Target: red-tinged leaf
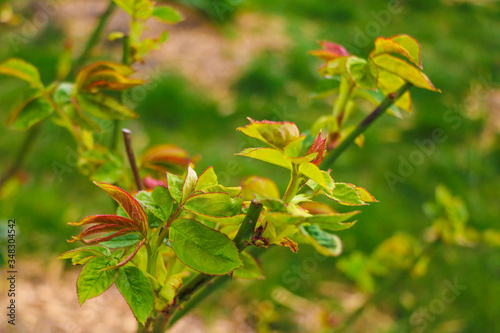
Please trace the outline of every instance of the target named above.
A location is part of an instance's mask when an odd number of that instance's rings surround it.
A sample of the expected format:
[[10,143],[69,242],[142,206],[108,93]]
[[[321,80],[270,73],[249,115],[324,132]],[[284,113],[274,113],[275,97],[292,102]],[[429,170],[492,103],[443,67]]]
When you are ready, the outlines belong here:
[[309,149],[306,154],[307,155],[314,153],[317,153],[317,155],[313,161],[310,162],[316,165],[316,167],[320,165],[326,153],[327,138],[326,136],[323,140],[322,136],[322,132],[320,131],[313,143]]
[[149,227],[146,213],[141,206],[139,202],[128,193],[122,189],[116,186],[110,184],[95,182],[93,182],[111,196],[124,210],[132,221],[136,222],[140,228],[140,232],[145,236]]
[[435,88],[428,77],[422,72],[417,68],[405,61],[388,54],[383,54],[373,58],[374,63],[380,68],[382,68],[393,74],[397,75],[407,81],[411,83],[417,87],[434,91],[440,92],[440,90]]
[[285,237],[280,241],[280,245],[286,247],[290,248],[291,251],[295,253],[299,252],[298,251],[298,244],[294,241],[287,237]]
[[422,65],[420,57],[420,46],[418,42],[413,38],[407,35],[400,35],[389,38],[379,37],[375,40],[375,47],[370,56],[372,59],[379,55],[389,53],[396,54],[405,58],[410,61],[417,66],[422,69]]
[[83,89],[89,84],[89,80],[92,76],[101,71],[112,71],[122,76],[128,76],[134,73],[134,71],[131,67],[121,64],[105,61],[100,61],[89,65],[82,69],[78,74],[75,82],[76,84],[76,91]]
[[310,51],[309,53],[323,60],[328,61],[334,60],[338,58],[343,57],[349,56],[349,54],[347,50],[342,46],[341,45],[326,41],[319,41],[321,42],[317,42],[323,47],[323,50]]
[[157,186],[161,186],[166,187],[166,185],[164,181],[157,179],[154,178],[148,175],[143,179],[144,185],[145,185],[147,189],[153,189]]
[[260,140],[278,149],[282,149],[290,142],[300,136],[299,130],[295,124],[291,122],[276,122],[264,120],[265,121],[255,121],[250,118],[247,119],[252,123],[244,127],[236,128],[240,131],[249,136]]
[[356,190],[360,193],[361,199],[362,201],[367,202],[378,202],[380,201],[376,200],[374,196],[368,192],[365,188],[357,186],[356,185]]
[[126,258],[121,262],[116,265],[109,266],[101,270],[110,270],[118,268],[123,266],[129,262],[137,253],[142,246],[146,242],[147,238],[144,238],[138,245],[134,251]]
[[[136,231],[135,229],[131,227],[122,229],[112,234],[105,236],[88,240],[81,237],[90,235],[87,233],[89,229],[102,227],[100,230],[96,229],[91,234],[117,230],[110,227],[110,230],[105,230],[107,226],[98,225],[90,228],[84,231],[78,235],[73,237],[72,239],[67,242],[72,243],[78,240],[83,242],[85,244],[94,244],[107,241],[119,236],[127,234]],[[122,226],[119,227],[123,228]]]
[[[84,238],[85,237],[101,233],[115,231],[124,229],[124,226],[120,224],[104,224],[100,225],[95,225],[88,228],[76,236],[72,237],[75,239],[80,240]],[[131,228],[133,227],[129,227],[127,228]]]
[[43,88],[43,85],[41,81],[39,72],[37,68],[31,64],[21,59],[12,58],[0,63],[0,74],[16,77],[29,83],[33,87]]
[[141,168],[149,168],[163,173],[167,171],[173,173],[180,174],[184,172],[189,164],[190,163],[195,163],[199,158],[198,156],[190,157],[187,151],[175,145],[169,144],[164,144],[151,147],[141,156]]
[[116,72],[112,70],[102,70],[94,73],[91,77],[87,79],[83,86],[79,88],[91,92],[96,92],[99,90],[114,90],[119,91],[128,89],[144,84],[144,81],[139,79],[131,79]]
[[137,228],[139,224],[129,219],[121,216],[115,215],[92,215],[94,216],[89,216],[82,219],[78,222],[72,222],[68,223],[69,225],[78,226],[90,224],[114,224],[121,225],[127,227],[133,227]]

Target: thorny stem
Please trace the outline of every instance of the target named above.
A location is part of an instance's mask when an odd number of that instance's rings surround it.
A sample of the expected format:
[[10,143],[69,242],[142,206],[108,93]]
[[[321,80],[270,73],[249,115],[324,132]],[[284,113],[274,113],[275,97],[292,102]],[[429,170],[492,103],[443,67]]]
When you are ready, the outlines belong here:
[[386,109],[390,107],[394,102],[413,86],[411,83],[405,83],[399,90],[393,94],[389,94],[376,108],[373,112],[368,115],[355,129],[355,130],[351,132],[347,138],[343,140],[339,146],[334,149],[331,153],[327,155],[322,164],[329,167],[337,160],[337,158],[341,155],[345,149],[351,145],[359,135],[363,133],[372,123],[384,113]]
[[133,173],[135,182],[138,190],[139,191],[143,190],[144,188],[142,181],[140,177],[138,168],[136,162],[134,153],[132,148],[131,139],[131,131],[127,129],[122,129],[128,159]]
[[84,65],[90,54],[92,50],[96,45],[99,41],[102,33],[110,17],[116,8],[116,5],[114,1],[110,1],[109,5],[105,11],[100,17],[97,25],[89,39],[82,53],[75,62],[74,69],[77,70],[83,65]]
[[[181,288],[176,297],[176,304],[170,309],[169,313],[163,313],[159,315],[153,329],[153,332],[164,332],[165,328],[172,325],[171,321],[174,315],[176,321],[189,311],[182,311],[182,314],[177,314],[177,309],[185,302],[189,300],[194,293],[216,277],[216,276],[201,273],[197,275]],[[263,207],[261,204],[254,200],[251,203],[246,215],[238,232],[233,241],[236,245],[239,252],[244,251],[249,244],[249,241],[253,235],[255,226],[258,220]],[[190,308],[194,307],[194,305],[189,307]]]

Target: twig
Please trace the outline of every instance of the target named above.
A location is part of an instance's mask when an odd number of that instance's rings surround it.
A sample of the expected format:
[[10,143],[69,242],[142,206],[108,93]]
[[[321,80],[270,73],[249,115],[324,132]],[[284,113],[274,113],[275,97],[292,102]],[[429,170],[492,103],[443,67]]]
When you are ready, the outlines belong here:
[[92,50],[99,41],[102,33],[110,17],[116,8],[114,1],[110,1],[109,5],[105,11],[100,17],[97,25],[87,43],[82,53],[75,62],[74,67],[73,65],[74,70],[78,70],[82,65],[84,65],[90,54]]
[[13,176],[17,173],[17,172],[22,166],[27,156],[40,132],[42,127],[40,123],[30,128],[26,135],[22,144],[19,149],[15,158],[11,165],[6,169],[0,178],[0,191],[5,183]]
[[122,131],[127,154],[128,158],[134,177],[135,181],[138,191],[144,190],[144,186],[140,177],[138,168],[136,162],[134,153],[132,148],[131,139],[131,131],[127,129],[123,129]]
[[357,126],[353,132],[351,132],[347,138],[341,142],[341,144],[329,153],[324,160],[323,163],[324,166],[329,167],[333,164],[346,148],[350,146],[360,134],[361,134],[379,117],[384,113],[386,109],[390,107],[394,102],[413,86],[411,83],[405,83],[396,93],[388,95],[375,110],[371,113]]

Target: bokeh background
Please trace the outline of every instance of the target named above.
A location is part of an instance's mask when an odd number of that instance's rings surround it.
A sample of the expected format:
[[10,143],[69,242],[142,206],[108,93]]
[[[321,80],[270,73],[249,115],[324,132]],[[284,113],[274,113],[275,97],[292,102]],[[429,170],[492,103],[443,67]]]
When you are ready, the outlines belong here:
[[[345,252],[338,258],[317,259],[312,248],[302,246],[296,255],[285,248],[275,249],[261,258],[265,280],[232,282],[176,327],[181,332],[332,332],[334,327],[356,309],[390,277],[374,278],[373,291],[361,287],[339,269],[339,261],[355,253],[369,255],[385,240],[401,231],[422,240],[432,221],[422,207],[434,199],[436,186],[442,184],[462,200],[468,211],[467,225],[479,231],[500,229],[500,142],[500,3],[493,0],[346,1],[296,0],[185,0],[167,3],[179,9],[187,20],[169,28],[170,40],[135,69],[149,83],[128,93],[129,103],[141,117],[124,125],[133,131],[135,149],[138,153],[154,144],[173,143],[202,158],[195,167],[200,171],[213,164],[222,184],[235,186],[252,173],[275,179],[283,192],[289,176],[274,166],[232,155],[247,145],[244,136],[234,129],[247,123],[246,118],[295,121],[302,130],[309,129],[318,116],[330,113],[333,98],[315,99],[310,96],[322,86],[317,70],[321,62],[306,52],[318,48],[317,40],[329,40],[344,45],[352,54],[367,56],[376,37],[407,33],[421,42],[424,70],[442,94],[413,89],[414,112],[400,119],[386,115],[367,131],[364,148],[351,147],[333,167],[332,178],[366,187],[380,202],[363,208],[355,227],[341,233]],[[5,241],[5,220],[17,218],[20,281],[19,332],[134,332],[134,318],[116,292],[78,308],[74,285],[78,271],[54,259],[72,246],[65,241],[76,231],[65,224],[91,214],[111,211],[113,204],[74,166],[75,143],[66,131],[47,120],[23,170],[4,188],[0,197],[1,238]],[[479,242],[472,246],[443,246],[434,251],[424,275],[410,275],[383,291],[351,327],[350,332],[500,332],[500,253],[497,247]],[[12,56],[24,59],[39,67],[44,82],[51,82],[56,74],[56,66],[65,42],[71,42],[78,55],[99,15],[106,7],[106,1],[91,0],[25,1],[0,1],[0,9],[8,2],[15,12],[0,11],[0,62]],[[1,76],[0,87],[0,170],[5,170],[25,136],[4,126],[11,107],[18,101],[21,82]],[[447,137],[400,181],[392,184],[387,181],[388,173],[398,174],[402,159],[408,161],[412,153],[422,149],[417,143],[431,138],[434,129],[442,129]],[[104,40],[94,52],[94,59],[120,60],[120,44]],[[436,306],[449,281],[466,287],[442,309]],[[127,28],[125,15],[117,11],[105,31],[110,32]],[[429,315],[415,323],[411,317],[426,308]],[[160,24],[148,26],[152,35],[165,28]],[[40,11],[50,14],[42,21]],[[109,130],[101,139],[109,140]],[[2,305],[6,298],[2,285]],[[0,328],[7,328],[3,318]]]

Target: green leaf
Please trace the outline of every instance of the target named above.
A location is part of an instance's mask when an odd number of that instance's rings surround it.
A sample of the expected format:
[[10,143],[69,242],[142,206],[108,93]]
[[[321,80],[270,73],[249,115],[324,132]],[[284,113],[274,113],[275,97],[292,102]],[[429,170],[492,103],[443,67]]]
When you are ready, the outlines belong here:
[[329,189],[326,182],[322,172],[321,171],[315,164],[308,162],[307,163],[301,164],[299,167],[299,173],[300,173],[310,179],[311,179],[322,187],[328,191],[329,191]]
[[236,197],[240,195],[242,190],[241,187],[227,187],[220,185],[212,185],[214,186],[209,186],[205,187],[200,191],[203,193],[226,193],[232,198]]
[[334,200],[344,205],[366,205],[366,203],[361,199],[361,195],[356,189],[354,185],[345,183],[335,183],[335,187],[331,193],[331,195],[325,193],[329,198]]
[[21,59],[12,58],[0,63],[0,74],[2,74],[18,78],[25,81],[29,83],[31,87],[43,88],[39,72],[37,68],[31,64]]
[[156,186],[151,195],[152,198],[155,204],[159,206],[162,210],[165,217],[166,218],[162,221],[166,221],[170,216],[172,212],[173,204],[173,199],[168,190],[168,189],[163,186]]
[[406,35],[398,35],[390,38],[378,37],[375,41],[375,49],[371,52],[370,57],[375,57],[381,54],[387,53],[391,53],[396,54],[403,57],[407,59],[413,63],[420,68],[422,68],[422,65],[420,57],[420,45],[415,39],[410,36]]
[[165,214],[160,206],[156,204],[152,198],[152,192],[141,191],[136,194],[135,199],[139,201],[146,209],[145,210],[148,217],[149,224],[150,228],[155,228],[159,226],[168,219],[168,215]]
[[286,168],[290,170],[292,169],[292,162],[285,157],[284,153],[280,151],[273,148],[248,148],[237,154],[236,155],[244,156],[252,158],[273,164]]
[[195,189],[195,191],[199,191],[206,187],[218,185],[218,180],[213,168],[214,167],[208,167],[199,177],[196,184]]
[[147,0],[113,0],[115,3],[128,13],[131,17],[138,18],[144,20],[148,19],[153,15],[154,9],[154,2]]
[[303,143],[303,142],[306,137],[307,136],[303,135],[289,142],[284,148],[284,152],[285,156],[290,157],[299,157],[302,149]]
[[347,63],[347,70],[349,75],[356,84],[357,87],[364,89],[376,89],[377,85],[377,81],[378,75],[377,70],[371,59],[366,60],[353,56],[348,58]]
[[427,76],[423,73],[417,68],[410,64],[405,61],[388,54],[384,54],[378,56],[373,59],[374,63],[379,67],[399,76],[405,80],[420,88],[427,89],[432,91],[436,91],[440,92],[440,90],[435,88]]
[[273,243],[280,242],[284,238],[290,236],[294,234],[298,231],[298,224],[304,220],[303,216],[292,215],[287,213],[272,212],[274,213],[266,213],[265,217],[267,222],[267,226],[264,232],[264,236],[269,238],[270,242]]
[[97,123],[87,116],[72,104],[69,104],[64,107],[64,111],[73,124],[85,130],[96,133],[102,133],[103,131],[101,127]]
[[237,248],[233,242],[225,235],[215,230],[211,229],[196,221],[185,219],[179,219],[174,221],[170,228],[170,237],[171,245],[178,258],[186,265],[202,273],[213,275],[223,275],[229,273],[242,265]]
[[242,222],[245,216],[245,214],[240,214],[232,216],[224,217],[216,217],[199,213],[195,212],[194,212],[199,219],[199,221],[207,222],[211,222],[223,226],[232,226],[241,225]]
[[186,175],[182,189],[182,197],[181,201],[184,203],[195,189],[198,178],[196,173],[194,169],[193,170],[192,165],[191,163],[188,167]]
[[270,198],[266,198],[268,199],[260,199],[259,202],[268,209],[273,212],[287,212],[287,204],[286,204],[280,199]]
[[111,249],[127,247],[137,243],[138,242],[142,239],[144,239],[138,234],[127,234],[125,235],[119,236],[112,239],[108,241],[100,243],[101,245]]
[[255,195],[264,198],[274,198],[279,199],[280,195],[279,191],[275,183],[271,179],[263,177],[254,176],[250,176],[243,181],[242,188],[242,196],[244,200],[250,200],[254,199]]
[[174,24],[179,22],[183,20],[183,18],[181,14],[176,10],[168,6],[159,6],[154,8],[153,17],[154,18],[162,22],[170,24]]
[[9,119],[9,123],[11,123],[14,128],[18,130],[26,130],[37,123],[41,121],[53,113],[54,109],[49,101],[42,97],[40,97],[30,102],[23,108],[14,112]]
[[233,276],[240,278],[247,279],[258,279],[262,277],[262,271],[259,265],[255,259],[251,255],[246,252],[241,252],[241,258],[243,263],[243,267],[237,269],[233,272]]
[[108,248],[101,246],[89,246],[85,247],[82,247],[72,250],[66,252],[61,255],[56,259],[71,259],[74,265],[80,265],[85,263],[92,258],[100,256],[109,257],[111,253]]
[[118,274],[118,270],[109,270],[103,271],[104,268],[116,264],[116,260],[103,257],[95,257],[88,261],[79,275],[77,282],[77,293],[80,304],[81,305],[88,299],[98,296],[107,290],[114,282]]
[[334,231],[338,231],[347,229],[353,226],[357,221],[342,223],[342,222],[361,212],[359,211],[354,211],[347,213],[338,213],[324,214],[314,215],[306,218],[305,222],[312,224],[318,225],[321,229],[325,230]]
[[168,189],[171,196],[178,204],[182,203],[182,195],[183,191],[184,179],[176,175],[169,173],[167,173],[167,179]]
[[260,140],[278,149],[282,149],[290,142],[300,136],[299,130],[295,124],[290,122],[285,122],[259,121],[255,121],[249,118],[251,124],[236,129],[249,136]]
[[[383,94],[386,96],[397,91],[405,84],[405,80],[397,75],[394,74],[381,68],[378,69],[379,74],[378,81],[379,87]],[[409,92],[407,90],[400,98],[396,100],[394,104],[398,107],[411,113],[411,108],[412,102],[411,97]]]
[[130,109],[112,98],[100,93],[90,94],[92,93],[79,93],[77,97],[78,104],[83,111],[88,113],[96,117],[104,119],[115,119],[122,120],[133,119],[138,117],[138,115]]
[[316,225],[312,225],[308,226],[301,226],[300,229],[302,233],[306,238],[309,243],[321,254],[327,256],[337,256],[341,254],[342,250],[342,245],[341,241],[337,236],[323,231]]
[[215,217],[227,217],[236,215],[240,213],[243,199],[239,197],[235,198],[231,198],[227,193],[205,193],[203,194],[193,195],[185,202],[184,208],[191,211]]
[[143,325],[152,311],[154,306],[154,296],[151,284],[148,278],[141,270],[136,267],[131,265],[126,265],[128,266],[120,267],[118,276],[116,279],[115,283],[118,289],[129,305],[137,320]]

